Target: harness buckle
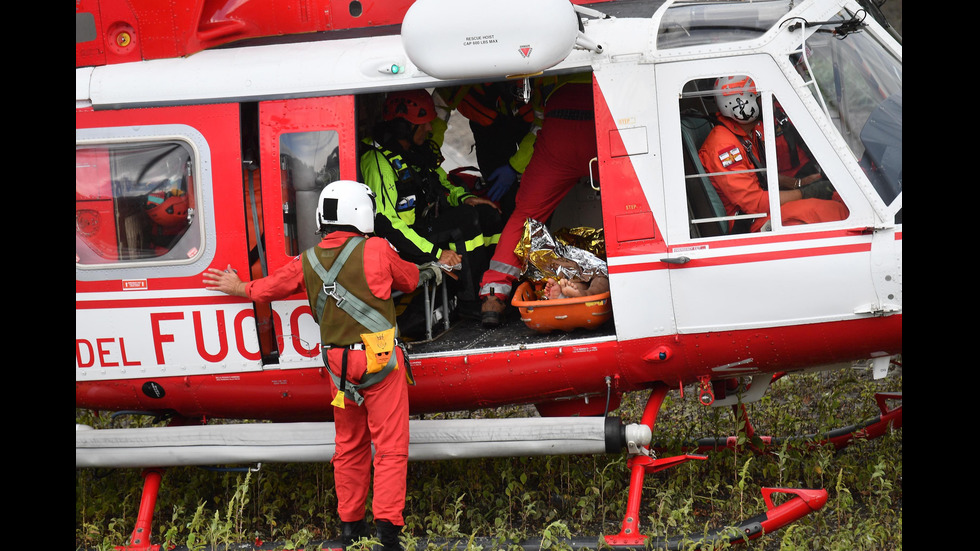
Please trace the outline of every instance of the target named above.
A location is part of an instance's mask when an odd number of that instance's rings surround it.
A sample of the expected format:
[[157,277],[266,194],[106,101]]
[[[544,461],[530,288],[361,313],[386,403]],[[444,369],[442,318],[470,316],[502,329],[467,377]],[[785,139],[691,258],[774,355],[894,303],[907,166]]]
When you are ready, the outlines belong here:
[[334,282],[329,284],[325,283],[323,285],[323,289],[326,294],[335,300],[338,307],[346,298],[337,294],[337,286],[336,282]]

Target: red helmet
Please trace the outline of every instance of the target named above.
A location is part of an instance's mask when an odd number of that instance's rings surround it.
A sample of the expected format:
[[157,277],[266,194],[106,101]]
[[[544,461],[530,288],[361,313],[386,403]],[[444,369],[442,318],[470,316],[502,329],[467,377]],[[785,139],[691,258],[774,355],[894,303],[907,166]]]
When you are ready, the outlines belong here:
[[146,212],[152,221],[162,228],[175,229],[188,224],[188,199],[186,194],[176,190],[171,191],[158,191],[148,194],[145,206]]
[[422,124],[433,120],[436,115],[434,103],[431,96],[424,90],[393,91],[387,96],[384,107],[383,117],[386,122],[398,118],[402,118],[413,124]]

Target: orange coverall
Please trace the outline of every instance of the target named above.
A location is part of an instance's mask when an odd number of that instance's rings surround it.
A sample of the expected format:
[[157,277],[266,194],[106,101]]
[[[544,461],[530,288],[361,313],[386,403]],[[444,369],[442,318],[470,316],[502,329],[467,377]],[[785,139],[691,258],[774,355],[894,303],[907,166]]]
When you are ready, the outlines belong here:
[[[759,162],[764,164],[764,159],[758,158],[762,150],[759,140],[763,139],[761,122],[757,127],[758,135],[750,135],[736,122],[726,117],[718,116],[720,123],[712,129],[699,151],[699,157],[706,171],[710,173],[745,171],[756,168],[742,140],[748,140]],[[733,174],[709,177],[717,191],[728,216],[739,214],[770,213],[769,192],[762,189],[757,173],[739,172]],[[849,212],[841,201],[810,198],[790,201],[781,205],[782,225],[791,225],[832,221],[845,219]],[[753,219],[751,232],[759,231],[769,217]]]
[[[397,526],[404,526],[403,514],[407,484],[407,468],[409,437],[409,407],[405,360],[400,348],[396,347],[398,368],[380,382],[359,391],[365,400],[361,406],[345,399],[345,407],[333,409],[336,435],[333,461],[339,518],[345,522],[355,522],[365,517],[367,496],[371,483],[371,443],[375,445],[372,511],[375,520],[386,520]],[[418,286],[419,270],[415,264],[402,260],[385,239],[372,237],[365,242],[363,270],[368,288],[378,299],[390,299],[392,288],[405,292],[412,292]],[[270,303],[305,291],[302,254],[267,277],[246,283],[246,293],[252,301]],[[348,351],[347,379],[357,384],[366,372],[366,357],[364,351]],[[329,249],[342,247],[347,239],[358,234],[336,231],[325,236],[318,246]],[[328,368],[339,376],[344,349],[339,347],[328,350]],[[323,399],[328,402],[338,391],[329,377],[331,393]],[[354,343],[325,343],[338,346],[345,346]]]

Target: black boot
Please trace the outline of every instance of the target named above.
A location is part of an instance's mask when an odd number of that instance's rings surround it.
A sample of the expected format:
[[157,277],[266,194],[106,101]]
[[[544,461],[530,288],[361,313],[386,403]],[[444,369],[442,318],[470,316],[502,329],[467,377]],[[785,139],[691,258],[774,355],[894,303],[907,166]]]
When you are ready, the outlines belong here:
[[345,550],[360,538],[366,538],[370,537],[369,529],[367,523],[364,519],[353,522],[342,522],[341,527],[341,540]]
[[376,520],[375,523],[379,540],[381,542],[383,551],[402,551],[403,548],[399,540],[399,536],[402,527],[393,525],[391,522],[384,520]]
[[483,298],[483,302],[481,306],[481,323],[484,328],[496,328],[501,324],[503,319],[506,303],[495,296],[491,294]]

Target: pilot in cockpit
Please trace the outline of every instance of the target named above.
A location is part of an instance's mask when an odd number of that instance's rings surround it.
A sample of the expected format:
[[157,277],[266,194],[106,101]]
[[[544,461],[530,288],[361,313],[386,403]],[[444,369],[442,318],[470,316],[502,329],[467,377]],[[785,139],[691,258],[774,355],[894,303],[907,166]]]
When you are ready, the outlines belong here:
[[[713,90],[718,107],[718,122],[706,138],[699,151],[699,157],[720,197],[728,216],[762,213],[768,215],[748,220],[750,231],[762,231],[769,227],[770,197],[765,172],[758,170],[765,168],[764,140],[761,97],[752,78],[743,74],[718,78]],[[841,220],[847,217],[848,211],[829,181],[824,179],[813,163],[793,163],[788,161],[791,149],[786,142],[788,119],[777,116],[777,164],[779,175],[779,197],[783,225],[806,224]],[[746,230],[735,226],[740,222],[731,221],[732,233]],[[796,150],[797,156],[806,152]]]

